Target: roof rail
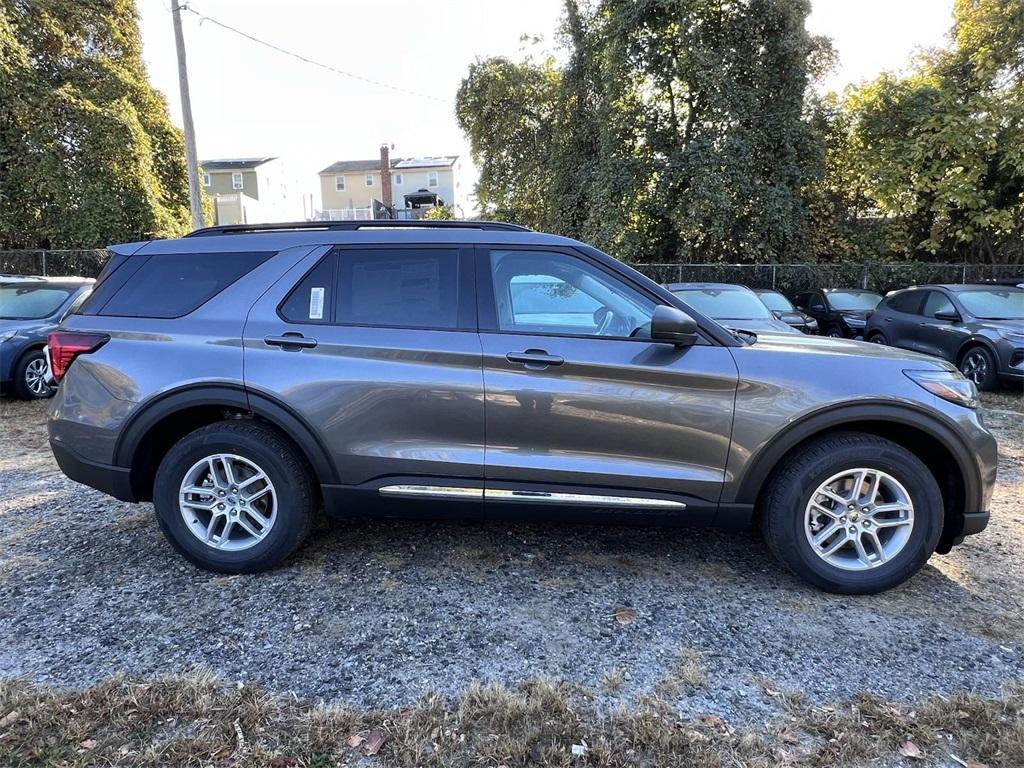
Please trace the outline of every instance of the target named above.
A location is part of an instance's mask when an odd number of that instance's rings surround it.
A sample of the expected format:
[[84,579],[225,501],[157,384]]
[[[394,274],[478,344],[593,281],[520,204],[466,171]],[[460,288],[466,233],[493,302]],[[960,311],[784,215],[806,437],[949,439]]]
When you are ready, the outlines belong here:
[[360,221],[311,221],[287,223],[245,224],[220,225],[198,229],[184,236],[189,237],[297,231],[354,231],[365,229],[464,229],[495,231],[531,231],[526,227],[510,223],[485,221],[427,220],[389,220],[383,219]]

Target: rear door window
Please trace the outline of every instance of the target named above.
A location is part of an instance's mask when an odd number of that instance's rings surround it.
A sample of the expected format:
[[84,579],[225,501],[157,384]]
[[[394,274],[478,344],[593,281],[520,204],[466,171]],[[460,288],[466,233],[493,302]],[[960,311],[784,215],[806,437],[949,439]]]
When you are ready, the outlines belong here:
[[886,301],[886,305],[893,311],[909,314],[919,314],[922,297],[922,292],[918,291],[907,291],[896,294]]
[[155,318],[176,318],[189,314],[270,257],[273,253],[228,252],[218,253],[156,254],[149,257],[127,280],[97,314],[108,316],[121,316]]

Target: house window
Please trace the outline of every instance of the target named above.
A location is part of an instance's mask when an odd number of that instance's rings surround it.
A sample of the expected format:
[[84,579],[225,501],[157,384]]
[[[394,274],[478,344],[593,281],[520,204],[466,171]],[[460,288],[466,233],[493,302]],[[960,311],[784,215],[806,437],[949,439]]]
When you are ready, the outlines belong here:
[[234,190],[239,190],[243,189],[243,174],[237,172],[232,174],[232,186]]
[[403,184],[403,177],[401,173],[393,174],[393,181],[394,185],[399,186]]
[[435,171],[431,171],[428,175],[428,187],[438,187],[439,185],[438,173]]
[[336,191],[344,191],[346,187],[345,184],[345,176],[335,176],[335,187]]
[[211,186],[211,178],[209,174],[204,172],[203,177],[203,185],[207,187]]
[[373,174],[366,174],[364,178],[365,186],[369,187],[373,186]]

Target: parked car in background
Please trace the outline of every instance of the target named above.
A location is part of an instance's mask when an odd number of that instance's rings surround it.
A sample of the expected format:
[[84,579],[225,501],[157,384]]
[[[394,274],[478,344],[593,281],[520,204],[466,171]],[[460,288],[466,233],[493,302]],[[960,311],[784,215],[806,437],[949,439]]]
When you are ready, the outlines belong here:
[[881,303],[868,322],[866,336],[868,341],[895,346],[940,357],[955,364],[965,376],[983,390],[996,390],[1002,381],[1024,382],[1024,289],[990,284],[964,285],[925,285],[892,292]]
[[673,283],[666,286],[669,291],[678,296],[688,305],[730,329],[754,332],[794,333],[795,329],[789,324],[777,318],[751,290],[743,286],[723,283]]
[[867,319],[882,298],[878,293],[860,289],[832,288],[807,291],[797,295],[794,302],[798,310],[811,316],[817,321],[820,333],[829,337],[862,339]]
[[789,299],[780,292],[772,289],[752,289],[754,293],[777,319],[781,320],[802,333],[811,334],[818,334],[818,323],[813,317],[796,309]]
[[82,302],[91,290],[94,280],[85,278],[0,275],[0,388],[26,399],[45,398],[53,395],[55,387],[50,376],[45,349],[48,333],[56,327],[64,315]]
[[[944,552],[987,525],[996,466],[996,443],[977,414],[977,389],[947,362],[901,350],[790,333],[733,334],[685,300],[704,293],[673,293],[585,243],[502,223],[381,221],[219,226],[183,238],[111,247],[111,263],[89,299],[50,335],[50,356],[59,387],[48,424],[51,449],[65,474],[126,501],[153,501],[161,528],[178,552],[200,567],[231,573],[259,571],[278,565],[304,541],[321,502],[328,513],[554,519],[742,528],[758,524],[778,560],[817,587],[848,593],[878,592],[910,578],[935,551]],[[764,307],[752,293],[713,288],[740,306]]]

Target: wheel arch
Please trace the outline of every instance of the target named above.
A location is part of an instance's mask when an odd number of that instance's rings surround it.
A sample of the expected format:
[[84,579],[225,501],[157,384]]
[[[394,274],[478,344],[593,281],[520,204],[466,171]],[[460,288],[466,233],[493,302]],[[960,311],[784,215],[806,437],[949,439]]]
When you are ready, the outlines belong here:
[[973,348],[980,346],[986,348],[991,355],[998,366],[999,356],[995,344],[983,336],[973,335],[961,344],[957,351],[954,362],[959,369],[967,352]]
[[336,471],[328,451],[311,426],[288,406],[269,395],[247,391],[241,385],[217,384],[179,388],[161,395],[138,409],[122,430],[114,449],[114,465],[130,468],[130,485],[136,501],[150,501],[156,469],[166,452],[177,440],[198,428],[217,421],[234,418],[258,420],[274,428],[290,442],[307,461],[319,483],[336,483]]
[[960,523],[972,500],[982,498],[980,471],[969,448],[950,425],[934,414],[903,404],[852,404],[812,414],[791,425],[755,454],[738,485],[736,503],[753,505],[755,518],[759,518],[763,491],[771,475],[780,467],[787,456],[808,442],[838,432],[856,431],[888,439],[908,449],[924,462],[935,478],[943,497],[945,512],[944,528],[938,551],[948,551],[961,527]]

